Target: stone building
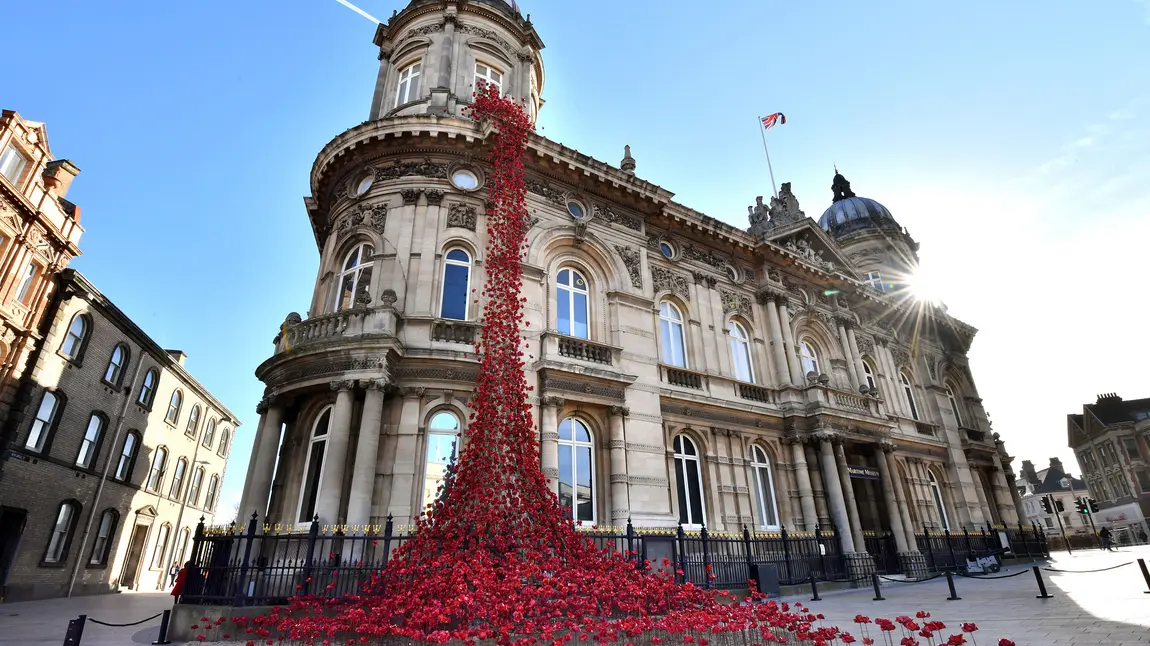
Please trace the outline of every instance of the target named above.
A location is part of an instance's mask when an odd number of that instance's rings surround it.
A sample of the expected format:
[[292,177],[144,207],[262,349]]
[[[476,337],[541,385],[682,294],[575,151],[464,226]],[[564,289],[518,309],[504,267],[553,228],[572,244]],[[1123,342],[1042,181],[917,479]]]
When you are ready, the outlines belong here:
[[[841,174],[833,178],[833,201],[818,222],[805,216],[787,183],[772,200],[749,208],[749,229],[738,228],[674,201],[672,192],[642,179],[629,149],[616,167],[535,134],[525,154],[531,227],[523,283],[530,346],[527,371],[540,433],[541,464],[561,500],[583,524],[705,527],[715,530],[839,527],[845,553],[862,552],[866,530],[892,530],[900,552],[915,558],[914,531],[1018,521],[1010,459],[986,418],[966,356],[976,330],[937,307],[910,299],[903,283],[917,265],[917,244],[880,203],[856,196]],[[289,313],[257,375],[267,386],[240,514],[264,513],[270,523],[381,523],[389,514],[402,525],[421,513],[459,442],[466,443],[485,259],[485,193],[490,130],[462,115],[478,84],[490,83],[537,115],[545,82],[541,40],[531,22],[502,0],[416,0],[376,30],[380,67],[368,120],[340,134],[323,148],[313,166],[307,208],[320,258],[307,317]]]
[[[1067,534],[1092,534],[1089,518],[1077,512],[1075,501],[1081,498],[1089,498],[1091,494],[1085,482],[1066,473],[1060,459],[1055,457],[1050,459],[1050,467],[1038,471],[1030,460],[1024,460],[1016,484],[1022,506],[1022,519],[1025,524],[1037,525],[1051,535],[1059,533],[1058,515]],[[1063,511],[1049,514],[1043,510],[1041,499],[1049,496],[1053,501],[1062,503]]]
[[1098,528],[1109,527],[1118,540],[1147,541],[1142,536],[1150,535],[1150,429],[1150,399],[1124,400],[1115,393],[1098,395],[1095,403],[1083,405],[1082,414],[1068,414],[1068,445],[1075,453],[1084,478],[1100,508],[1093,519]]
[[184,560],[193,528],[202,516],[210,523],[215,512],[228,455],[240,421],[186,371],[183,352],[162,349],[78,272],[68,268],[56,276],[54,294],[45,311],[37,350],[33,353],[17,399],[28,403],[11,415],[12,439],[0,493],[0,575],[5,601],[116,591],[120,588],[151,590],[164,588],[171,563]]
[[[80,253],[78,245],[83,229],[80,225],[80,208],[65,198],[72,181],[80,171],[71,161],[53,158],[44,124],[24,119],[14,111],[4,109],[0,115],[0,430],[4,427],[26,368],[27,358],[39,341],[36,332],[43,311],[51,296],[55,275]],[[0,456],[6,455],[8,436],[0,432]],[[0,457],[0,475],[5,467],[4,457]]]

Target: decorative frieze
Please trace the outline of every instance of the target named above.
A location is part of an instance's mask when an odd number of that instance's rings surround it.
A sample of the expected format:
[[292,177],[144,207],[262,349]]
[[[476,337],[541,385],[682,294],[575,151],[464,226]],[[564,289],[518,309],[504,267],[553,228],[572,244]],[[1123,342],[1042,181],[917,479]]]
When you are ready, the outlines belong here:
[[658,445],[654,445],[634,443],[626,443],[626,450],[631,452],[644,453],[659,455],[663,455],[666,451],[666,447]]
[[899,347],[893,347],[891,351],[896,367],[910,366],[910,356],[907,350]]
[[532,180],[526,180],[526,186],[529,192],[534,193],[559,206],[566,208],[568,196],[567,192],[553,187],[546,183]]
[[640,231],[642,227],[642,221],[637,218],[630,216],[617,214],[608,206],[595,205],[593,208],[593,218],[600,219],[612,224],[617,223],[631,230]]
[[628,271],[632,286],[636,288],[642,288],[641,261],[641,255],[639,251],[629,246],[615,245],[615,249],[623,261]]
[[335,227],[339,237],[345,236],[357,227],[366,226],[382,234],[384,231],[388,209],[387,205],[382,203],[374,204],[361,203],[354,209],[340,218]]
[[442,203],[445,193],[443,190],[435,189],[429,189],[424,191],[428,204],[434,206],[438,206]]
[[651,271],[654,289],[656,292],[669,291],[690,301],[690,286],[685,275],[664,268],[651,265]]
[[414,176],[438,179],[448,179],[448,164],[432,162],[429,158],[421,162],[397,162],[389,166],[378,167],[374,168],[374,177],[376,181],[385,181]]
[[514,56],[518,53],[516,48],[494,31],[470,24],[459,24],[457,29],[460,33],[474,35],[491,41],[495,43],[509,54]]
[[723,289],[720,292],[721,300],[723,305],[724,313],[729,313],[734,312],[748,318],[752,318],[752,307],[750,298],[745,294]]
[[419,196],[422,191],[418,189],[407,188],[409,189],[402,189],[400,192],[404,205],[414,205],[418,200]]
[[874,342],[870,338],[858,336],[856,339],[859,351],[863,355],[874,356]]
[[587,382],[548,378],[543,381],[542,390],[546,392],[555,391],[593,395],[623,401],[625,397],[625,389],[621,388]]
[[704,285],[711,290],[717,286],[718,278],[700,271],[692,271],[692,276],[696,285]]
[[683,258],[706,264],[719,270],[725,271],[726,264],[726,260],[709,249],[701,249],[691,244],[683,245],[681,253]]
[[464,228],[474,232],[477,225],[477,211],[475,207],[467,204],[458,203],[450,206],[448,214],[447,225],[448,228]]
[[396,370],[396,381],[403,381],[440,380],[469,382],[474,384],[478,379],[478,370],[465,368],[443,367],[409,367]]

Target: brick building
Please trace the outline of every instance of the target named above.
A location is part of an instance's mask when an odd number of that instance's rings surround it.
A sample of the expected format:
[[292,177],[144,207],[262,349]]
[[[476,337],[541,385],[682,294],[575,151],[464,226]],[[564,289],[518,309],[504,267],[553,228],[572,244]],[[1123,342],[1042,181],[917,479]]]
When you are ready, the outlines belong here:
[[199,517],[212,521],[238,419],[184,369],[184,352],[162,349],[82,275],[69,268],[57,275],[54,295],[44,313],[40,333],[42,338],[15,400],[25,403],[11,415],[8,460],[0,490],[0,576],[6,601],[114,591],[121,587],[142,590],[163,589],[170,564],[183,559]]

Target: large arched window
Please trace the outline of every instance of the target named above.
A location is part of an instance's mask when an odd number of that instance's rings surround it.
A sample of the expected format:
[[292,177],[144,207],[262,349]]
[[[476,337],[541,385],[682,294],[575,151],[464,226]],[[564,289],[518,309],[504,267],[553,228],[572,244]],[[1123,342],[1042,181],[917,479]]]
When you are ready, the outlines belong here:
[[210,511],[215,511],[219,487],[219,475],[213,474],[209,480],[208,486],[205,499],[204,508]]
[[932,470],[928,469],[927,472],[929,485],[931,489],[933,501],[937,509],[938,514],[942,524],[942,529],[950,530],[948,518],[943,500],[940,486]]
[[135,431],[129,431],[125,437],[117,464],[115,475],[114,477],[121,482],[125,482],[129,480],[132,472],[139,445],[140,435]]
[[183,489],[184,479],[188,465],[187,460],[181,456],[177,461],[173,475],[168,497],[172,499],[179,500]]
[[822,374],[820,367],[820,362],[817,350],[813,342],[809,338],[804,338],[799,341],[800,358],[804,377],[808,376],[813,372],[816,376]]
[[663,363],[672,366],[683,368],[687,368],[683,321],[683,316],[679,308],[669,301],[663,301],[660,305],[660,333],[661,359]]
[[751,465],[757,497],[759,528],[764,529],[778,529],[779,525],[771,465],[764,450],[757,445],[752,445],[752,458]]
[[451,412],[442,411],[435,414],[428,425],[423,500],[425,510],[434,504],[444,482],[447,470],[456,457],[460,428],[459,419]]
[[198,467],[194,472],[191,482],[187,501],[189,505],[199,507],[199,502],[200,494],[205,473],[204,467]]
[[73,500],[61,502],[57,512],[43,560],[46,563],[60,563],[66,560],[66,556],[80,512],[80,504]]
[[155,369],[149,369],[146,374],[142,383],[137,403],[145,407],[150,408],[152,404],[154,397],[157,378],[157,373]]
[[557,283],[557,329],[562,334],[585,339],[589,339],[589,286],[583,275],[574,269],[566,268],[558,272]]
[[193,406],[190,413],[187,426],[185,432],[187,436],[194,438],[198,430],[201,412],[200,406],[198,404]]
[[443,276],[441,307],[440,316],[445,319],[468,320],[470,293],[471,256],[468,252],[459,248],[452,248],[445,254]]
[[684,435],[679,435],[674,438],[673,445],[677,484],[679,515],[679,523],[686,526],[698,527],[705,524],[705,507],[702,491],[702,482],[699,453],[693,441]]
[[399,106],[415,100],[419,97],[419,84],[421,72],[421,62],[416,62],[402,69],[399,73],[395,106]]
[[332,413],[332,407],[328,406],[317,417],[314,423],[306,459],[304,474],[297,514],[297,522],[302,523],[311,522],[315,513],[315,506],[322,480],[328,434]]
[[224,428],[221,432],[219,445],[217,449],[217,454],[221,457],[227,457],[230,448],[231,432],[229,428]]
[[919,420],[919,416],[914,396],[912,382],[909,376],[904,372],[900,372],[900,380],[910,411],[911,415],[914,420]]
[[123,375],[124,369],[129,359],[129,351],[126,345],[120,343],[114,349],[110,357],[109,362],[104,375],[104,380],[108,383],[114,386],[120,386]]
[[112,545],[115,531],[118,521],[118,513],[113,509],[106,509],[101,515],[89,559],[88,565],[106,565]]
[[105,424],[104,417],[98,413],[93,413],[90,418],[75,461],[75,466],[85,469],[91,468],[98,452]]
[[961,415],[957,398],[953,386],[949,383],[945,383],[945,389],[949,404],[958,426],[963,426],[963,419]]
[[211,418],[206,425],[201,444],[204,448],[211,449],[213,445],[215,436],[216,426],[216,418]]
[[165,417],[165,421],[170,424],[174,425],[177,423],[181,408],[183,396],[180,390],[173,391],[170,401],[169,408]]
[[872,391],[877,391],[876,373],[871,361],[869,358],[864,357],[862,361],[865,381],[868,388]]
[[185,556],[190,537],[191,531],[189,527],[185,527],[179,531],[175,553],[174,551],[174,562],[178,563],[181,567],[186,563]]
[[56,425],[59,415],[59,399],[56,393],[46,391],[42,396],[41,402],[25,445],[26,449],[37,452],[42,452],[48,444],[48,440]]
[[70,359],[77,359],[81,355],[87,340],[90,329],[90,325],[86,316],[82,314],[76,314],[73,318],[61,346],[61,353]]
[[147,482],[147,490],[154,492],[158,492],[162,483],[166,467],[166,462],[168,454],[167,448],[160,447],[156,449],[151,465]]
[[165,522],[158,531],[151,564],[151,569],[164,569],[165,559],[168,544],[171,533],[171,526]]
[[563,419],[558,428],[559,474],[559,503],[561,507],[569,509],[573,520],[594,523],[596,498],[594,474],[594,448],[592,434],[586,423],[574,417]]
[[373,263],[374,247],[369,243],[361,243],[349,252],[341,268],[335,288],[333,312],[354,307],[359,294],[368,290],[370,285]]
[[732,358],[735,376],[739,380],[754,383],[754,372],[751,358],[750,339],[744,327],[738,321],[731,321],[728,325]]

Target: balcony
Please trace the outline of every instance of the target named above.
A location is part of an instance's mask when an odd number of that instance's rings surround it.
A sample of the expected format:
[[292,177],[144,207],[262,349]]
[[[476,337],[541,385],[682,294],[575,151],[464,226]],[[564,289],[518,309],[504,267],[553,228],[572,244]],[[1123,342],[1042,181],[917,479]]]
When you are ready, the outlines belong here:
[[737,392],[740,397],[748,400],[766,404],[772,403],[771,392],[769,389],[752,384],[739,382],[737,385]]
[[434,322],[431,329],[431,340],[442,342],[472,345],[478,340],[482,326],[478,323],[458,320],[441,319]]
[[876,399],[824,386],[813,386],[806,389],[808,407],[824,407],[856,414],[879,417],[879,401]]
[[562,357],[607,365],[613,365],[613,349],[609,346],[599,344],[573,337],[558,336],[558,354]]
[[986,433],[978,430],[965,427],[959,427],[963,432],[964,436],[969,442],[978,443],[982,443],[986,442]]
[[548,331],[541,335],[540,342],[543,362],[560,367],[566,364],[566,369],[574,368],[580,364],[594,364],[585,366],[577,370],[598,370],[609,369],[613,372],[617,371],[621,365],[621,348],[581,338],[566,335],[553,331]]
[[921,421],[915,420],[914,423],[916,430],[919,434],[933,437],[937,437],[938,426]]
[[705,390],[707,379],[705,374],[663,364],[660,364],[661,380],[669,385],[696,390]]
[[364,336],[389,337],[394,336],[398,319],[390,306],[370,309],[364,308],[350,309],[323,315],[300,321],[290,318],[284,322],[280,332],[274,339],[275,354],[298,350],[305,347],[338,342]]

